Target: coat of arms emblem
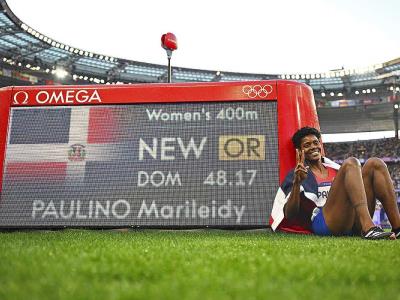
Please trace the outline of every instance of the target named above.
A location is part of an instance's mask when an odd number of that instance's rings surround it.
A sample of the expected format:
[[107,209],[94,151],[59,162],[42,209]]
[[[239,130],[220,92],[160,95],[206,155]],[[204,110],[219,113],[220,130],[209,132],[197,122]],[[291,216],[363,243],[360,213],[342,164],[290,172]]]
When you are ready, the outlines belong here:
[[70,146],[70,150],[68,152],[68,159],[71,161],[82,161],[85,159],[86,155],[86,153],[85,146],[81,144],[74,144]]

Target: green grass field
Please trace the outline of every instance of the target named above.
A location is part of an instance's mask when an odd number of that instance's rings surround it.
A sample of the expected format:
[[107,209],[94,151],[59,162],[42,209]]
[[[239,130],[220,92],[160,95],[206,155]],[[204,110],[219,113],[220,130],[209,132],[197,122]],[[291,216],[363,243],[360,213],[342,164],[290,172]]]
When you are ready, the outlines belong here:
[[400,241],[365,241],[358,237],[324,238],[309,236],[273,234],[266,230],[246,231],[201,230],[187,231],[136,230],[124,232],[112,231],[65,230],[61,231],[0,232],[0,299],[235,299],[382,299],[389,300],[400,299]]

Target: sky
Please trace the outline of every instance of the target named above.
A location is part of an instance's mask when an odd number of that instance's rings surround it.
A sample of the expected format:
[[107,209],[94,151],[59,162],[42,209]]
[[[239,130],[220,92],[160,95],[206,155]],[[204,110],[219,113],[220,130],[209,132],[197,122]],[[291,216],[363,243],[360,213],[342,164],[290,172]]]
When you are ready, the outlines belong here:
[[100,54],[133,60],[159,64],[167,64],[166,55],[160,44],[161,35],[167,32],[173,32],[178,38],[178,50],[174,52],[172,59],[173,66],[219,71],[271,74],[282,74],[323,72],[344,67],[348,69],[363,67],[384,62],[400,56],[400,0],[329,0],[281,0],[277,1],[263,0],[204,0],[200,1],[182,0],[147,0],[141,1],[115,0],[111,1],[95,0],[37,0],[33,1],[21,0],[7,0],[9,7],[24,23],[50,38],[74,47]]

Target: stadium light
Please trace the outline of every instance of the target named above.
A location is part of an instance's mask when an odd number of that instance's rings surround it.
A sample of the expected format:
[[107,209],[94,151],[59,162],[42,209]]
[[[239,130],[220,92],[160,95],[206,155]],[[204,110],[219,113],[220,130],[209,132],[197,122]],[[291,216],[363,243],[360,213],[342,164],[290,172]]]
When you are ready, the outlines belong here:
[[330,92],[330,96],[334,96],[335,95],[334,92]]
[[359,91],[357,89],[355,92],[356,95],[359,95]]
[[376,92],[376,89],[374,88],[373,87],[371,91],[374,93]]
[[323,97],[327,96],[326,95],[325,92],[322,92],[321,95]]
[[394,104],[394,109],[399,109],[399,104],[395,103],[397,104]]
[[171,83],[172,72],[171,63],[172,52],[178,49],[176,36],[172,33],[168,32],[168,33],[162,35],[161,40],[161,47],[165,49],[167,53],[168,63],[168,83]]
[[56,77],[61,79],[66,77],[68,74],[68,73],[65,69],[61,68],[56,68],[55,72],[54,73]]

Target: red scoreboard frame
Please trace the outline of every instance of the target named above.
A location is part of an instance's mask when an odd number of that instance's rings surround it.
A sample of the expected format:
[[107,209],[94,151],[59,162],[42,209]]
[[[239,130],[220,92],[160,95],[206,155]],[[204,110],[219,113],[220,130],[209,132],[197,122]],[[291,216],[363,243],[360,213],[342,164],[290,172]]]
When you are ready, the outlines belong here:
[[162,84],[111,85],[59,86],[8,87],[0,89],[0,194],[2,189],[5,157],[7,143],[11,109],[18,107],[40,107],[98,105],[151,104],[157,103],[224,102],[249,101],[255,102],[260,101],[277,101],[278,151],[279,162],[276,164],[279,174],[280,183],[286,174],[295,164],[294,148],[291,141],[291,137],[295,131],[304,126],[310,126],[319,129],[319,124],[312,89],[308,86],[298,82],[279,80],[269,80],[267,81],[232,82],[226,83],[184,83]]

